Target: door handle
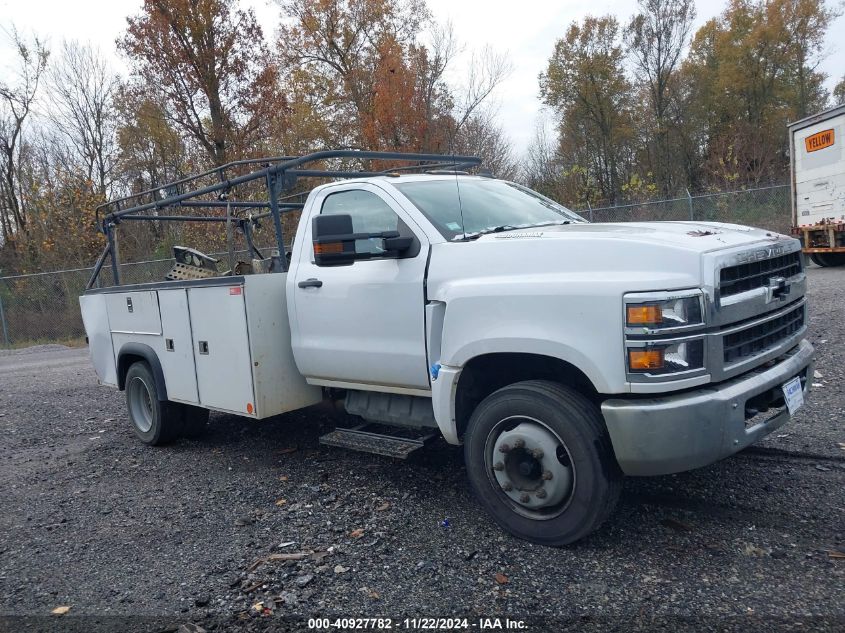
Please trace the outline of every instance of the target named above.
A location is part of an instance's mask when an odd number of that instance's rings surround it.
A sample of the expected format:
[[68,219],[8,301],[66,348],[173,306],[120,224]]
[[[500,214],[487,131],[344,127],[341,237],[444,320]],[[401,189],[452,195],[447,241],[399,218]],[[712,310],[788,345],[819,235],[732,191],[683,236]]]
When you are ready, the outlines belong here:
[[318,288],[322,287],[323,283],[321,280],[315,278],[311,278],[306,280],[298,282],[298,288],[304,288],[313,287]]

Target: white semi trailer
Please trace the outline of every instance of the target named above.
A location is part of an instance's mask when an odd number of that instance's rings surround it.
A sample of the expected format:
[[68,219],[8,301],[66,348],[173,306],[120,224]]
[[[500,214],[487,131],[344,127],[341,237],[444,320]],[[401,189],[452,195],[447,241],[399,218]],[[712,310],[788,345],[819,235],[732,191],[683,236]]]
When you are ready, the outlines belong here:
[[[202,175],[105,205],[102,227],[109,240],[80,304],[98,380],[126,391],[129,416],[139,439],[153,446],[203,429],[210,409],[259,420],[333,398],[364,423],[327,434],[325,443],[404,457],[435,433],[454,445],[463,443],[469,479],[480,502],[500,525],[519,537],[554,546],[570,543],[595,530],[610,514],[620,493],[622,476],[658,475],[694,469],[729,456],[783,425],[802,404],[812,378],[813,348],[807,340],[806,281],[799,240],[744,226],[688,222],[592,224],[556,203],[517,184],[458,172],[479,159],[339,151],[272,160],[257,172],[234,176],[241,163],[209,172],[215,182],[201,187]],[[121,285],[116,233],[121,223],[136,221],[223,221],[241,227],[253,256],[224,274],[199,251],[178,247],[168,279],[136,285]],[[280,256],[266,258],[251,242],[257,220],[273,221]],[[333,177],[335,181],[311,189],[304,204],[280,192],[295,186],[298,177]],[[284,210],[301,212],[289,258],[285,256],[281,217]],[[388,171],[339,169],[340,161],[394,161]],[[269,200],[232,195],[241,186],[254,195],[256,181],[268,184]],[[368,423],[402,429],[396,433],[374,432]],[[99,280],[110,256],[112,280]],[[175,215],[202,206],[206,216]],[[394,166],[412,160],[419,174]]]
[[790,142],[793,225],[793,233],[801,239],[803,250],[819,266],[845,266],[845,148],[845,105],[841,105],[792,123],[788,126]]

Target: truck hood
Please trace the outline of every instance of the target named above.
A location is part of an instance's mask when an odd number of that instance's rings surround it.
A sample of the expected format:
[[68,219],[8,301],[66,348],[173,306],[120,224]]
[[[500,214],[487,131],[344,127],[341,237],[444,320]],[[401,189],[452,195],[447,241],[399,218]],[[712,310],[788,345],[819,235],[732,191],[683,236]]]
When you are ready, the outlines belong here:
[[[642,223],[574,224],[521,229],[485,235],[471,242],[452,242],[433,245],[428,278],[428,299],[447,301],[456,294],[479,291],[481,286],[517,284],[527,286],[586,283],[597,287],[608,281],[614,293],[706,287],[714,286],[715,258],[722,259],[721,250],[729,254],[795,240],[786,236],[760,229],[731,224],[702,222],[646,222]],[[796,244],[791,244],[789,250],[795,250]]]
[[734,224],[711,222],[633,222],[629,223],[591,223],[560,225],[516,230],[482,236],[478,241],[495,241],[511,239],[549,239],[617,241],[657,244],[701,253],[763,242],[777,241],[787,237],[770,231]]

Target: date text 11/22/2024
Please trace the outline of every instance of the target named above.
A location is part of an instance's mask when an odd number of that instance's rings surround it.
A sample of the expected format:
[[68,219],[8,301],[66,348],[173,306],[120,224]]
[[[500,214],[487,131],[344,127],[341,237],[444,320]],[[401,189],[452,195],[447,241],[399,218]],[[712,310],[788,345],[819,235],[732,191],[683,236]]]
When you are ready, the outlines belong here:
[[308,623],[308,630],[365,630],[369,629],[380,630],[392,629],[403,630],[528,630],[525,620],[505,618],[479,618],[475,619],[463,618],[421,618],[309,618]]

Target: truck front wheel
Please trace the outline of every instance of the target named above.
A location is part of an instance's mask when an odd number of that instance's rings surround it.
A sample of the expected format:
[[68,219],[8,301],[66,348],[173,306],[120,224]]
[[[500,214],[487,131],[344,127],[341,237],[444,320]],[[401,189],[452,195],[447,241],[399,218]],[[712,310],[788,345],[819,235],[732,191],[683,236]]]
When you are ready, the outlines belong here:
[[520,538],[544,545],[559,546],[575,542],[598,528],[612,512],[619,498],[622,479],[600,411],[588,399],[573,389],[549,381],[524,381],[498,390],[481,402],[472,414],[464,440],[466,465],[471,484],[479,501],[501,527]]
[[136,435],[146,444],[154,446],[165,444],[177,438],[182,427],[184,414],[179,405],[166,401],[159,400],[153,375],[146,362],[139,361],[132,364],[126,373],[125,388],[128,412]]

